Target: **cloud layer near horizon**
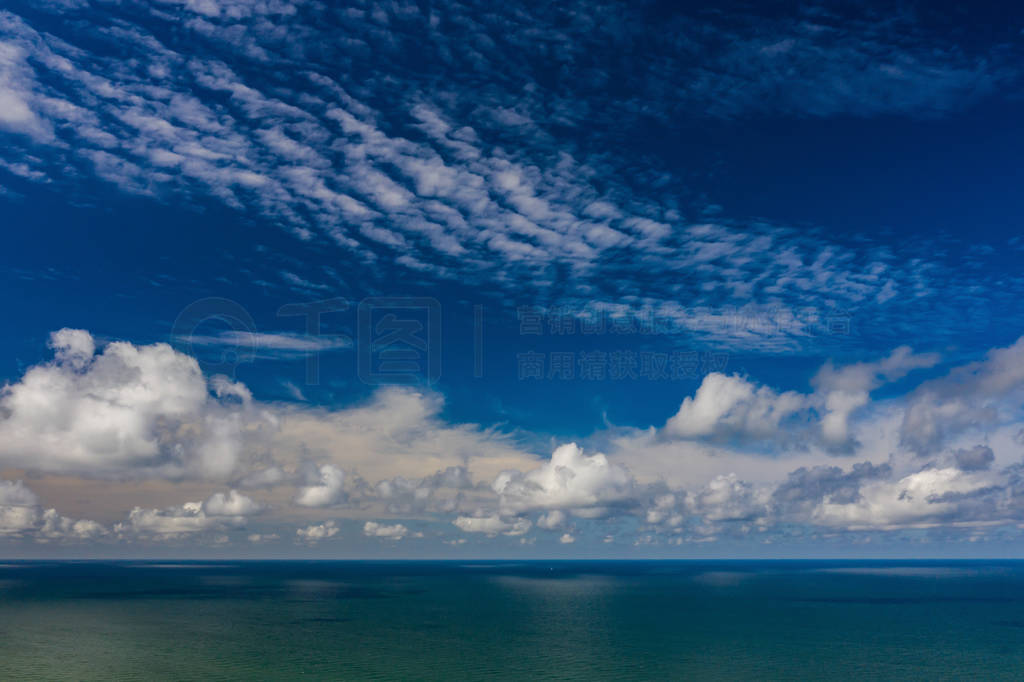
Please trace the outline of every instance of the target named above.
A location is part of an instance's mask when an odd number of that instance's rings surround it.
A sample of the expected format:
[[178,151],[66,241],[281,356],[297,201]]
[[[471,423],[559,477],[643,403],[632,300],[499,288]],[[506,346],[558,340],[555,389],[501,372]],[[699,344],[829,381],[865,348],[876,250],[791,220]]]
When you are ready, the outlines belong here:
[[[522,447],[511,433],[440,419],[441,396],[402,388],[382,389],[366,404],[336,409],[257,401],[245,386],[220,376],[204,377],[194,359],[164,344],[137,346],[120,340],[101,347],[87,331],[64,329],[51,335],[52,360],[33,367],[0,391],[0,469],[17,470],[41,482],[53,476],[118,485],[127,480],[208,487],[206,500],[155,509],[138,504],[120,511],[124,520],[110,525],[68,518],[42,504],[31,480],[0,480],[0,536],[42,542],[139,543],[196,541],[217,544],[252,536],[257,543],[287,538],[310,546],[343,537],[339,523],[359,523],[358,537],[384,540],[439,541],[461,532],[477,538],[532,538],[539,534],[613,537],[616,542],[683,543],[742,537],[773,538],[800,528],[802,534],[930,531],[965,537],[1008,531],[1021,522],[1024,375],[1018,372],[1024,340],[920,382],[902,397],[874,400],[871,393],[887,382],[933,367],[940,358],[900,348],[876,361],[821,368],[808,393],[775,391],[738,375],[711,374],[665,425],[645,428],[611,426],[586,440],[604,444],[604,454],[563,443],[547,458]],[[116,512],[95,499],[92,506],[105,518]]]

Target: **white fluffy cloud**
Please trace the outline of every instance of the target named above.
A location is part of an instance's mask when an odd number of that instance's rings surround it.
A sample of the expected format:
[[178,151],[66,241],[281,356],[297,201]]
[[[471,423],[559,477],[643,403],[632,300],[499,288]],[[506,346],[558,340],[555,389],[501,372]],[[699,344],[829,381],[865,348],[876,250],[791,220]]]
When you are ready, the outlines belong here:
[[[340,505],[354,492],[363,504],[385,504],[390,512],[452,512],[460,508],[464,494],[474,498],[495,494],[485,488],[476,491],[472,472],[490,478],[502,470],[536,461],[534,457],[516,448],[505,434],[469,424],[447,424],[438,415],[444,403],[437,394],[401,388],[382,389],[369,402],[338,410],[257,402],[247,387],[222,376],[204,377],[196,360],[164,344],[142,345],[120,342],[101,345],[85,330],[63,329],[51,335],[52,360],[30,368],[19,380],[0,389],[0,467],[20,467],[36,473],[99,479],[152,479],[232,482],[240,489],[272,489],[267,495],[281,500],[280,486],[297,486],[291,503],[301,508]],[[261,506],[235,489],[200,503],[155,509],[136,504],[120,528],[122,534],[169,536],[198,532],[225,524],[219,520],[258,512]],[[42,510],[34,504],[4,506],[5,528],[21,531],[40,524]],[[385,474],[374,486],[359,475],[347,475],[342,465],[366,474]]]
[[537,527],[547,530],[554,530],[560,528],[566,524],[568,518],[564,511],[559,509],[555,509],[539,517],[536,523]]
[[624,467],[612,463],[601,453],[587,457],[576,443],[559,446],[553,453],[550,460],[539,467],[526,472],[508,471],[502,473],[493,481],[492,488],[499,496],[502,513],[517,514],[537,510],[568,510],[578,516],[593,517],[604,515],[610,507],[629,503],[634,493],[635,482],[631,474]]
[[215,493],[203,503],[203,511],[209,516],[247,516],[262,511],[262,506],[250,498],[234,490],[231,490],[227,493]]
[[[871,392],[886,383],[900,379],[915,369],[933,367],[939,360],[937,353],[915,354],[909,347],[903,346],[895,350],[887,357],[877,361],[857,363],[838,367],[829,360],[810,381],[815,390],[810,394],[788,391],[779,393],[766,386],[759,386],[741,376],[712,373],[706,376],[694,396],[685,398],[678,412],[668,420],[663,430],[665,436],[679,438],[715,438],[725,441],[732,439],[752,440],[776,438],[789,418],[803,411],[813,409],[820,418],[820,436],[825,446],[834,449],[849,449],[854,445],[850,430],[850,419],[855,412],[869,404]],[[800,426],[790,423],[790,431]]]
[[172,538],[213,530],[243,527],[246,521],[246,516],[261,511],[262,507],[251,499],[231,489],[228,493],[215,493],[203,502],[187,502],[179,506],[157,509],[146,509],[139,507],[132,509],[126,522],[117,524],[115,531],[123,536],[132,534],[145,537]]
[[405,537],[409,534],[408,528],[402,524],[384,524],[372,521],[368,521],[364,524],[363,531],[366,536],[392,539],[399,540]]
[[682,524],[684,517],[677,506],[679,499],[677,495],[670,493],[663,493],[655,497],[652,504],[645,513],[645,523],[653,525],[662,525],[672,528],[678,527]]
[[339,531],[335,521],[327,521],[320,524],[314,524],[296,530],[297,540],[311,544],[315,544],[322,540],[334,537]]
[[667,421],[664,431],[668,436],[683,438],[722,436],[754,437],[774,435],[783,420],[805,407],[805,399],[800,394],[790,391],[779,394],[767,387],[757,387],[749,381],[736,375],[728,376],[714,371],[704,378],[694,397],[685,398],[678,412]]
[[[50,336],[55,360],[30,368],[19,382],[5,386],[0,393],[0,463],[45,471],[106,475],[135,471],[170,477],[193,476],[221,478],[236,470],[241,444],[237,419],[225,414],[211,394],[196,360],[161,343],[141,347],[125,342],[112,342],[95,355],[95,343],[88,331],[63,329]],[[233,384],[218,378],[214,384],[217,393],[225,395]]]
[[996,482],[991,475],[966,472],[953,468],[930,468],[906,476],[896,481],[873,481],[861,486],[857,500],[850,502],[836,503],[827,495],[814,512],[813,520],[819,524],[856,529],[888,529],[910,527],[928,527],[944,522],[971,521],[957,516],[961,501],[993,488]]
[[[467,534],[525,536],[535,527],[584,542],[590,526],[610,518],[635,520],[620,525],[676,542],[803,525],[815,532],[836,533],[1020,523],[1024,508],[1015,502],[1024,486],[1019,446],[1024,440],[1019,399],[1024,392],[1024,340],[922,384],[907,396],[871,403],[871,391],[916,369],[934,366],[937,357],[900,348],[878,361],[843,366],[825,365],[813,379],[814,393],[779,392],[734,375],[710,374],[663,429],[615,429],[594,436],[604,454],[587,455],[575,442],[558,447],[546,461],[523,452],[500,432],[442,421],[438,395],[410,389],[386,389],[362,404],[338,410],[258,402],[245,386],[222,377],[204,378],[195,361],[165,345],[99,344],[86,331],[65,329],[51,335],[54,360],[34,367],[0,391],[0,465],[44,473],[36,492],[46,500],[68,483],[47,481],[77,476],[105,479],[125,478],[165,495],[174,486],[165,478],[200,491],[141,505],[133,499],[110,516],[78,512],[96,518],[128,518],[110,530],[98,522],[68,518],[42,504],[22,482],[0,481],[0,536],[35,542],[105,542],[192,537],[204,540],[245,526],[249,516],[263,511],[316,514],[308,509],[349,505],[375,515],[452,523]],[[339,534],[337,523],[312,516],[295,533],[296,540],[312,544]],[[394,540],[419,536],[403,524],[361,520],[363,535]],[[254,534],[260,542],[284,531],[279,517]],[[792,428],[809,438],[797,447],[774,435]],[[750,452],[740,440],[768,442],[767,452]],[[633,474],[641,456],[652,456],[639,481]],[[261,503],[238,491],[260,489]],[[205,501],[160,507],[181,498]],[[683,469],[689,475],[682,482],[669,476]],[[843,458],[849,452],[857,454],[858,464]],[[222,491],[209,496],[210,481]]]
[[20,481],[0,480],[0,536],[29,536],[38,542],[88,540],[108,534],[107,528],[96,522],[91,520],[76,520],[61,516],[54,508],[43,510],[36,495]]
[[95,342],[90,333],[84,330],[65,328],[51,334],[49,346],[54,350],[57,361],[65,363],[75,369],[82,369],[90,362],[95,352]]
[[933,367],[939,360],[939,355],[932,353],[915,355],[909,347],[903,346],[896,349],[887,357],[879,361],[858,363],[836,368],[831,361],[823,366],[812,380],[824,412],[821,421],[821,430],[824,441],[834,447],[847,447],[851,445],[849,422],[852,413],[868,404],[870,392],[889,382],[900,379],[915,369]]
[[37,533],[37,539],[41,541],[62,540],[90,540],[104,536],[109,533],[108,529],[101,524],[91,520],[75,520],[62,516],[54,509],[48,509],[43,514],[42,518],[43,522]]
[[1010,401],[1010,405],[1001,405],[1010,397],[1019,397],[1024,390],[1024,336],[1010,346],[991,350],[983,360],[956,368],[946,376],[926,382],[917,388],[909,398],[901,430],[901,441],[903,445],[921,454],[933,453],[955,435],[970,428],[992,426],[1006,419],[1020,419],[1020,401]]
[[702,489],[695,494],[691,504],[692,508],[710,522],[731,521],[756,522],[767,513],[767,505],[772,490],[762,486],[755,486],[743,481],[735,474],[716,476]]
[[[298,485],[293,502],[300,507],[325,507],[345,502],[348,487],[364,485],[367,476],[379,481],[374,494],[363,495],[384,502],[391,511],[456,511],[477,477],[491,478],[502,470],[534,462],[535,457],[516,448],[505,433],[468,424],[448,424],[438,416],[444,404],[438,394],[402,388],[380,389],[369,402],[338,410],[256,402],[247,387],[222,376],[204,377],[196,360],[164,344],[140,345],[117,341],[101,347],[87,330],[63,329],[50,335],[54,359],[30,368],[19,380],[0,389],[0,467],[17,467],[35,472],[105,479],[185,479],[232,483],[243,490]],[[140,527],[155,527],[166,514],[146,509],[136,514]],[[13,528],[15,514],[27,524],[31,511],[8,511]],[[169,526],[202,525],[199,520],[167,522]],[[209,504],[238,502],[238,493],[227,493],[231,499]],[[360,472],[351,480],[343,469]]]
[[212,527],[216,521],[203,513],[201,502],[190,502],[177,507],[166,508],[161,510],[136,507],[129,514],[127,523],[115,525],[115,530],[120,533],[131,532],[141,535],[170,536],[176,536],[203,531]]

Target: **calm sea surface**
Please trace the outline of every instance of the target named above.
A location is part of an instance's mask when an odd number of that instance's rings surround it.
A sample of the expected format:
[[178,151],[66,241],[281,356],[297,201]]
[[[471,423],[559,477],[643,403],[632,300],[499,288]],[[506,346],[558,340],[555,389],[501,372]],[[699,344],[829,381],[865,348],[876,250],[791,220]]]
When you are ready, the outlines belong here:
[[1024,679],[1024,562],[654,562],[401,562],[73,563],[13,562],[0,564],[0,679],[467,679],[852,679]]

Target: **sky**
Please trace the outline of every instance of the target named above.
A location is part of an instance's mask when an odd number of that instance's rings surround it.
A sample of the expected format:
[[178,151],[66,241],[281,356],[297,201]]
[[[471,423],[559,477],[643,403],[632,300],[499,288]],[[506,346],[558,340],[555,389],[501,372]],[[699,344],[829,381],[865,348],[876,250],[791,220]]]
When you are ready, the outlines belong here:
[[11,0],[0,11],[0,282],[6,324],[0,338],[0,557],[518,558],[1024,557],[1024,243],[1021,159],[1024,155],[1024,12],[1005,3],[656,3],[323,2],[300,0]]

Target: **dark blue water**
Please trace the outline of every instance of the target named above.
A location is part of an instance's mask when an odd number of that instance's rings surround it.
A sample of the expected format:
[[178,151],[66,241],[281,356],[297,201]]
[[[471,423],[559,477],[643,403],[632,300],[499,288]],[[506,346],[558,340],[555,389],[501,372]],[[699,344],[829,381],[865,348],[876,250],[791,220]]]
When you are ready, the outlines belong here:
[[968,679],[987,678],[1024,679],[1024,562],[655,562],[393,562],[67,563],[13,562],[0,565],[0,679],[588,679]]

